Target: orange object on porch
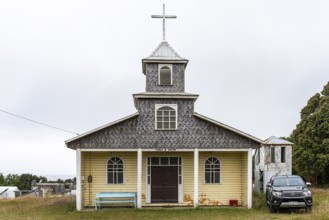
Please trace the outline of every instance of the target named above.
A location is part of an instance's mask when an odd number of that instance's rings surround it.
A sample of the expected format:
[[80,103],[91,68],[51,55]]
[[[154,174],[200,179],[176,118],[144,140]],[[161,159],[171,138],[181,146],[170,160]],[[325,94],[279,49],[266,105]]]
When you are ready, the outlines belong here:
[[237,207],[238,205],[238,200],[229,200],[229,204],[230,206],[234,206]]

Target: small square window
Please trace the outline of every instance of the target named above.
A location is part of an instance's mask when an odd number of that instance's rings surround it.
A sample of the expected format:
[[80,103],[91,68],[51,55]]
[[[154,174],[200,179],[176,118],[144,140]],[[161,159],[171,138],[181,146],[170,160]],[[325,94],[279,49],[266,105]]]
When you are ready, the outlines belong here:
[[159,165],[159,157],[152,157],[151,160],[151,164],[154,165]]
[[171,157],[170,160],[170,164],[173,165],[177,165],[178,163],[178,158],[176,157]]
[[161,157],[161,165],[168,165],[169,164],[169,160],[168,159],[170,158],[166,157]]

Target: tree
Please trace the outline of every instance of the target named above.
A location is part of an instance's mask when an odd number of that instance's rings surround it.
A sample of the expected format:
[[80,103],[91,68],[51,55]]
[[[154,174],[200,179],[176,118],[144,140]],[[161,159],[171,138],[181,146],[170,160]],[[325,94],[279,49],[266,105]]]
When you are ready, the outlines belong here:
[[16,174],[8,174],[5,179],[4,184],[6,186],[16,186],[18,185],[20,180],[20,176]]
[[36,180],[38,182],[42,181],[43,182],[47,182],[47,178],[42,176],[38,176],[30,174],[20,174],[22,175],[14,174],[8,174],[5,178],[1,173],[0,175],[0,187],[1,185],[6,186],[16,186],[21,190],[31,190],[31,184],[33,180]]
[[30,174],[21,174],[20,176],[20,180],[18,185],[17,185],[20,190],[31,190],[31,184],[33,180],[36,180],[36,182],[41,182],[39,181],[46,182],[47,182],[47,178],[42,176],[38,176]]
[[301,111],[301,119],[292,133],[289,139],[295,144],[293,154],[293,165],[296,172],[310,181],[315,185],[329,183],[329,171],[328,173],[329,165],[329,81],[324,87],[321,93],[317,93],[309,99],[306,106]]
[[4,186],[5,180],[5,178],[1,172],[0,174],[0,186]]

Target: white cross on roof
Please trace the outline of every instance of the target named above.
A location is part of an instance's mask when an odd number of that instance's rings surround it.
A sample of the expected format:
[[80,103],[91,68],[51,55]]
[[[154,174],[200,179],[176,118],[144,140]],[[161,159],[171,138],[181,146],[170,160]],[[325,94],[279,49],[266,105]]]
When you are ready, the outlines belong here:
[[174,19],[178,17],[175,15],[165,15],[165,4],[163,4],[163,14],[161,15],[152,15],[151,18],[162,18],[163,20],[163,41],[165,41],[165,19],[168,18],[166,19],[171,18],[173,18]]

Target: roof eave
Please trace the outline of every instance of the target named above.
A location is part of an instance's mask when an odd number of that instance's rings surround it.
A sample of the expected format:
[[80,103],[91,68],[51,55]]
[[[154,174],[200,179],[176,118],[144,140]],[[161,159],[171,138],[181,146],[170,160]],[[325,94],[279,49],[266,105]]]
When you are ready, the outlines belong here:
[[143,98],[148,99],[152,98],[165,99],[174,99],[172,98],[181,99],[194,99],[194,101],[200,96],[196,94],[190,94],[172,93],[136,93],[138,94],[133,94],[134,104],[137,109],[139,108],[139,104],[138,99]]
[[114,125],[139,115],[139,112],[137,112],[135,113],[125,117],[112,122],[107,124],[94,129],[90,131],[84,133],[75,137],[65,141],[66,146],[68,147],[68,144],[79,139],[89,135],[93,133],[106,128]]
[[142,66],[143,74],[146,75],[146,63],[159,63],[163,64],[161,63],[170,64],[185,64],[184,67],[184,71],[186,67],[189,61],[190,60],[184,59],[154,59],[144,58],[146,59],[142,59]]

